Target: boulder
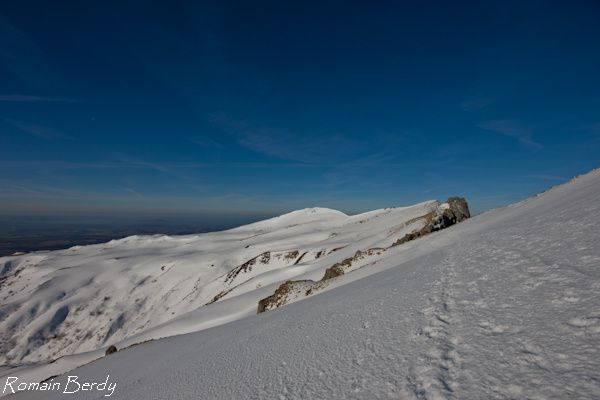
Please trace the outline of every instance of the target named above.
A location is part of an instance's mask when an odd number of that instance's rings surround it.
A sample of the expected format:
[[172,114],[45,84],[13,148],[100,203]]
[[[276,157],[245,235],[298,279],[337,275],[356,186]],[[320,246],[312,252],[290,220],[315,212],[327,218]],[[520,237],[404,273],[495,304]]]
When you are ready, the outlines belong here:
[[116,347],[117,346],[112,345],[108,347],[105,353],[105,355],[108,355],[114,353],[118,351]]
[[444,215],[449,221],[447,226],[464,221],[466,219],[471,217],[468,205],[464,197],[450,197],[447,201],[449,208],[445,210]]

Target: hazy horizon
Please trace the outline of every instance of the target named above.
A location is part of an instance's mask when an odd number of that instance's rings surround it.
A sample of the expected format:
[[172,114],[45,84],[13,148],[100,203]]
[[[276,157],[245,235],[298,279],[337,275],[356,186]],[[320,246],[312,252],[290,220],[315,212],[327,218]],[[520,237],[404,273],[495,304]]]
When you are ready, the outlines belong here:
[[[132,235],[140,234],[144,235],[153,234],[177,235],[213,232],[232,228],[277,216],[296,209],[292,209],[268,212],[247,212],[218,210],[150,210],[136,209],[132,210],[120,209],[99,211],[43,212],[39,210],[34,213],[7,213],[0,209],[0,256],[10,255],[16,252],[23,252],[64,249],[76,245],[96,244]],[[473,216],[490,209],[480,209],[469,204]],[[351,211],[338,210],[350,215],[372,210]],[[397,204],[381,208],[409,206],[413,204]],[[431,198],[426,200],[445,200],[445,198],[435,199]],[[543,189],[548,190],[552,185]]]

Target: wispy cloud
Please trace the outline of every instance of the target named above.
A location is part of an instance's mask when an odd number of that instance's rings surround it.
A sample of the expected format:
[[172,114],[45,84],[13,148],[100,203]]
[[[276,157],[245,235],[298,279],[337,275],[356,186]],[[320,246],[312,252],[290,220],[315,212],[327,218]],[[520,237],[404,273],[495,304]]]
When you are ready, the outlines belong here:
[[136,161],[108,161],[86,162],[54,161],[4,161],[0,160],[0,168],[34,168],[61,169],[66,170],[75,169],[148,169],[161,172],[171,171],[177,169],[213,168],[218,167],[249,168],[271,168],[275,167],[280,168],[313,168],[315,165],[303,163],[291,162],[184,162],[159,163],[135,160]]
[[496,101],[496,97],[475,97],[469,98],[464,100],[460,102],[460,106],[463,111],[470,111],[484,108],[492,104]]
[[532,139],[533,133],[531,129],[513,120],[495,120],[481,123],[477,125],[480,128],[517,139],[519,143],[533,150],[538,150],[543,147],[540,143],[536,142]]
[[163,164],[154,162],[150,162],[142,160],[126,160],[125,163],[131,165],[135,167],[138,167],[150,169],[161,172],[166,172],[170,169],[169,168]]
[[61,97],[51,97],[30,95],[14,94],[5,94],[0,96],[0,102],[53,102],[76,103],[80,101],[77,99]]
[[206,137],[196,139],[192,142],[202,147],[209,148],[216,148],[221,149],[225,147],[220,143],[210,138]]
[[20,30],[1,15],[0,16],[0,63],[7,74],[6,79],[17,79],[25,83],[31,87],[36,87],[47,92],[55,92],[57,89],[65,86],[65,80],[63,75],[53,64],[42,49],[26,32]]
[[27,134],[40,138],[47,140],[60,139],[71,139],[71,137],[63,132],[49,127],[27,122],[17,120],[10,118],[0,117],[0,121],[1,120],[15,128]]
[[240,133],[239,144],[253,151],[278,158],[310,163],[325,163],[342,159],[353,155],[362,147],[353,140],[342,135],[326,135],[308,138],[304,135],[298,135],[285,131],[277,129],[265,127],[255,129]]
[[122,189],[129,193],[136,197],[141,199],[146,197],[141,194],[141,193],[132,188],[128,187],[125,187]]
[[343,161],[358,154],[368,146],[354,139],[342,134],[333,133],[323,134],[317,134],[313,132],[309,134],[303,134],[265,125],[258,125],[236,120],[222,114],[212,118],[211,122],[236,138],[240,145],[254,152],[281,159],[311,164],[320,164]]
[[8,184],[10,185],[3,185],[3,194],[22,194],[35,195],[39,195],[43,193],[39,190],[25,186],[21,185],[12,185]]

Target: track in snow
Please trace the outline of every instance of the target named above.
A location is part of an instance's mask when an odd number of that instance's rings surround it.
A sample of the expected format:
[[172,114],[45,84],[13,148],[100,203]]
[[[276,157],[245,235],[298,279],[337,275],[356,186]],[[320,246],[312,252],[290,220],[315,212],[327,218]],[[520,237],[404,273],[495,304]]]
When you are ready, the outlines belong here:
[[427,307],[421,310],[427,325],[420,329],[417,334],[425,350],[420,356],[407,377],[409,387],[417,399],[431,399],[452,398],[457,390],[457,380],[460,369],[460,360],[457,350],[459,339],[455,332],[461,321],[455,309],[454,291],[453,282],[455,275],[455,264],[447,258],[441,263],[441,277],[433,286],[432,295],[428,300]]

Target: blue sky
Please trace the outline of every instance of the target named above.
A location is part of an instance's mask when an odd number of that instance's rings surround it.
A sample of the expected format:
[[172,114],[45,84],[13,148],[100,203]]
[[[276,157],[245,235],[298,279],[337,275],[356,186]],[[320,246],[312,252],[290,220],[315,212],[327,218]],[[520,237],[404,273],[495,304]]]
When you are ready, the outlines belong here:
[[0,8],[0,214],[137,213],[207,213],[275,214],[302,207],[325,206],[352,213],[455,195],[466,196],[475,212],[511,203],[600,165],[600,6],[595,1],[461,2],[187,2],[58,2],[5,1]]

